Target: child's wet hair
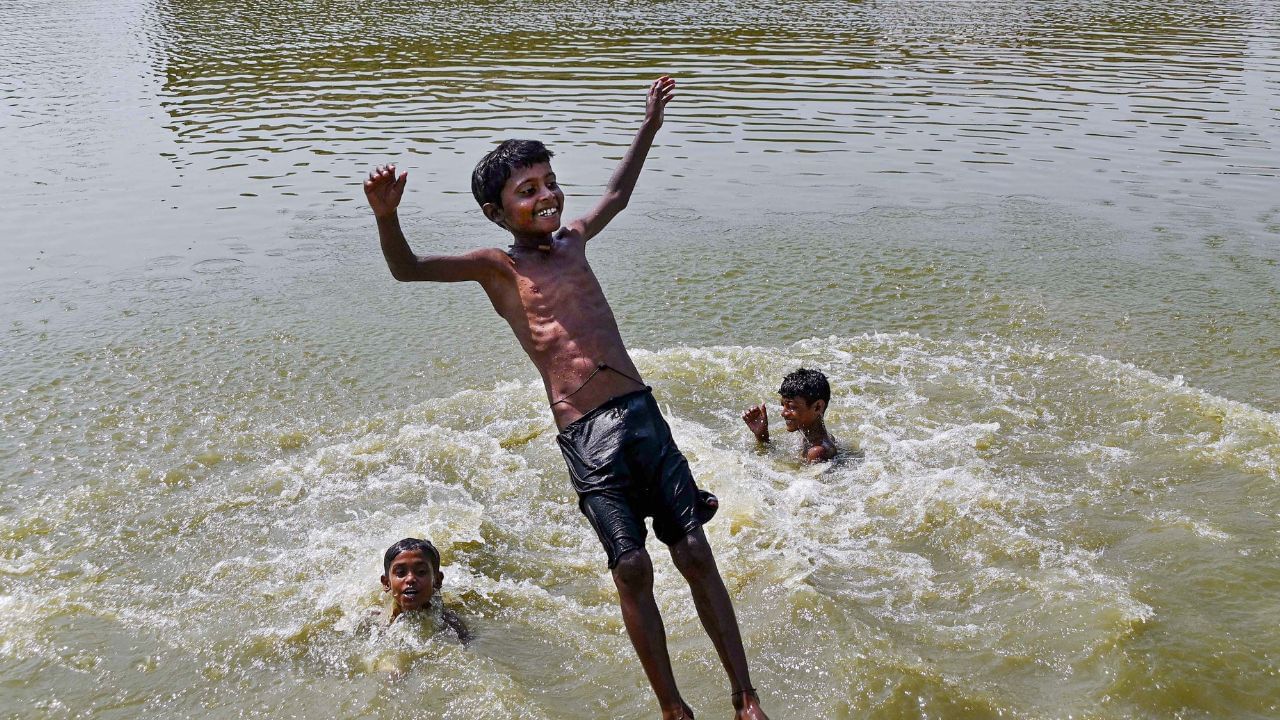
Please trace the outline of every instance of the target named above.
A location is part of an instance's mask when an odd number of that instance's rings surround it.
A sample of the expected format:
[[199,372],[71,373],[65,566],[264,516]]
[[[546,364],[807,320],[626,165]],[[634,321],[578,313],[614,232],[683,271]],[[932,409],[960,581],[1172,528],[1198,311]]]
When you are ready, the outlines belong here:
[[784,376],[779,392],[779,395],[785,398],[803,397],[808,404],[820,399],[829,405],[830,399],[830,388],[827,378],[821,371],[804,368],[800,368]]
[[441,561],[439,551],[430,541],[411,537],[402,539],[388,548],[384,555],[384,574],[388,572],[391,564],[399,554],[409,551],[421,551],[431,558],[438,571],[440,567]]
[[528,167],[544,162],[549,162],[554,153],[547,149],[540,141],[511,139],[501,143],[478,162],[472,174],[471,186],[473,194],[478,204],[493,203],[501,208],[501,191],[515,169]]

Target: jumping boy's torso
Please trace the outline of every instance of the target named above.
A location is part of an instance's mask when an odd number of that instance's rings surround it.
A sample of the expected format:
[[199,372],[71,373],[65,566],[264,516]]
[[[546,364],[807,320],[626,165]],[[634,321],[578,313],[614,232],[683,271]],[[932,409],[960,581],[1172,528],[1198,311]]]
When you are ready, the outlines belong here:
[[[579,233],[566,229],[557,234],[549,252],[515,245],[507,254],[496,250],[490,255],[496,267],[491,279],[482,283],[497,313],[506,319],[520,343],[541,374],[558,428],[562,428],[613,397],[642,388],[640,375],[625,348],[614,315],[585,256],[585,243]],[[610,369],[596,372],[602,363]]]

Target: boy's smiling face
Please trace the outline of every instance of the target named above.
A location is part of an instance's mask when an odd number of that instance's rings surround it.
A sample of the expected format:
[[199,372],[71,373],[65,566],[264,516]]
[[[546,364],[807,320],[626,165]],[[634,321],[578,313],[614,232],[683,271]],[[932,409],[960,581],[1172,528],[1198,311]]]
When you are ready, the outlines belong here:
[[782,397],[781,406],[781,414],[786,426],[786,430],[790,432],[809,427],[822,420],[825,408],[825,404],[820,400],[816,400],[811,403],[802,397]]
[[[533,236],[544,237],[560,229],[564,198],[549,161],[525,167],[514,169],[504,186],[501,195],[503,207],[494,209],[501,219],[501,224],[517,236]],[[492,219],[496,219],[487,208],[485,213]]]
[[395,557],[385,575],[380,577],[385,591],[390,593],[396,606],[402,611],[416,610],[427,606],[442,583],[443,576],[432,558],[421,550],[406,550]]

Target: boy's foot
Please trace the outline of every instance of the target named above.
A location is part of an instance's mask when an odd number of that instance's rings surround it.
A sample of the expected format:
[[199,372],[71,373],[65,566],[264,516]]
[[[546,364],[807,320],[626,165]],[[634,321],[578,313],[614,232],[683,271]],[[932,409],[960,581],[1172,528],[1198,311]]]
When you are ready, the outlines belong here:
[[698,503],[695,512],[696,516],[700,523],[704,525],[712,519],[718,510],[719,506],[718,498],[709,491],[698,489]]
[[768,717],[760,707],[758,698],[754,689],[732,693],[733,704],[735,708],[735,720],[769,720]]

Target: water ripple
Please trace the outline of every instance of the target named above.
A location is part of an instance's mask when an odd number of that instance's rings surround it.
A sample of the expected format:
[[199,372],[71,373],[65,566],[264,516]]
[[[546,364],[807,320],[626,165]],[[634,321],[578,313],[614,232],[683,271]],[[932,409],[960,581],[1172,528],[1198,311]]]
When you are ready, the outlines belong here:
[[[1268,36],[1267,12],[1254,4],[1087,4],[1067,1],[1033,6],[1004,3],[874,3],[708,2],[670,6],[573,2],[537,8],[501,3],[473,13],[469,3],[446,3],[383,14],[353,11],[341,22],[332,3],[199,3],[170,0],[155,5],[152,43],[172,132],[190,147],[186,158],[207,169],[235,166],[197,160],[210,151],[249,157],[329,147],[340,158],[366,154],[369,144],[407,140],[427,146],[485,139],[531,122],[544,138],[605,145],[613,132],[624,140],[635,120],[638,89],[660,70],[677,74],[682,82],[670,132],[674,143],[755,142],[786,150],[830,142],[835,150],[853,150],[852,136],[871,136],[899,148],[893,137],[928,130],[931,139],[911,141],[916,150],[945,150],[951,163],[1056,164],[1079,173],[1096,157],[1118,157],[1149,172],[1174,162],[1218,174],[1275,175],[1277,162],[1256,160],[1275,149],[1267,129],[1274,113],[1254,90],[1260,76],[1274,84],[1271,59],[1250,50]],[[920,172],[919,165],[888,161],[896,172]],[[1230,138],[1216,122],[1231,122]]]

